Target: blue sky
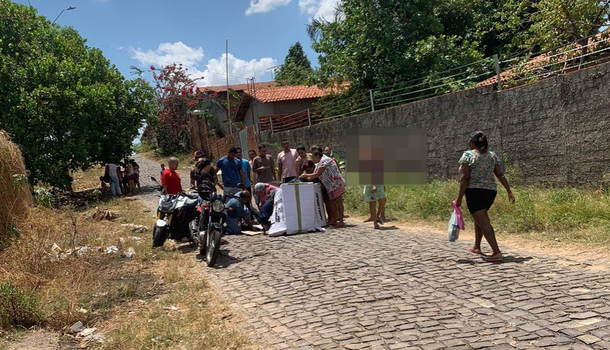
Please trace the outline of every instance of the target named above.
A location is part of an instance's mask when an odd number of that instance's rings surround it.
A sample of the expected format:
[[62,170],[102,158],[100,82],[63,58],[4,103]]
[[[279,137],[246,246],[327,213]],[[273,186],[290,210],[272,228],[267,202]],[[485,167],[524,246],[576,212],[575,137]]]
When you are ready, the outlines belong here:
[[[245,79],[256,76],[256,81],[271,81],[273,75],[266,69],[283,62],[289,47],[299,40],[313,65],[317,65],[317,55],[311,48],[311,43],[306,33],[306,26],[313,17],[332,18],[332,12],[338,0],[131,0],[29,0],[30,4],[41,14],[53,21],[62,10],[74,5],[75,10],[64,12],[55,23],[65,26],[72,26],[87,40],[89,45],[103,50],[104,54],[126,77],[130,77],[130,65],[145,67],[175,62],[185,64],[194,76],[205,76],[202,85],[225,85],[225,39],[229,38],[229,75],[231,83],[245,83]],[[14,2],[28,5],[28,0],[14,0]]]

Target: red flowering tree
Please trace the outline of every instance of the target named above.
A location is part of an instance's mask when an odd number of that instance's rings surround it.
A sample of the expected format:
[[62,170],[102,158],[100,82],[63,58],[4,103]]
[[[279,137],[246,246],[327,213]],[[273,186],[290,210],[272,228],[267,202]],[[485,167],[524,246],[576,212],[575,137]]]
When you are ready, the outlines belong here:
[[149,122],[148,126],[155,136],[157,145],[163,155],[168,155],[180,152],[190,152],[190,128],[189,124],[190,112],[198,108],[204,95],[197,88],[197,82],[203,78],[192,78],[182,64],[173,64],[158,68],[150,66],[156,95],[157,109],[157,119]]

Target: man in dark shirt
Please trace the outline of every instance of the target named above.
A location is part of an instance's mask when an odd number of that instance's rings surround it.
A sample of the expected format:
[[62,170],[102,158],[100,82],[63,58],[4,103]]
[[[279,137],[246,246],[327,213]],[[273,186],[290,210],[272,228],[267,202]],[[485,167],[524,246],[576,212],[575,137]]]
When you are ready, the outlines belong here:
[[226,226],[223,231],[228,234],[241,234],[241,228],[239,224],[240,219],[244,220],[247,225],[249,229],[252,229],[252,223],[249,219],[249,213],[246,207],[247,203],[251,203],[251,196],[249,192],[244,190],[239,193],[239,197],[230,199],[225,206],[227,213],[227,217]]
[[245,188],[246,181],[241,161],[236,158],[237,154],[237,150],[234,146],[229,149],[228,155],[218,160],[216,166],[221,172],[224,194],[231,197],[241,189]]

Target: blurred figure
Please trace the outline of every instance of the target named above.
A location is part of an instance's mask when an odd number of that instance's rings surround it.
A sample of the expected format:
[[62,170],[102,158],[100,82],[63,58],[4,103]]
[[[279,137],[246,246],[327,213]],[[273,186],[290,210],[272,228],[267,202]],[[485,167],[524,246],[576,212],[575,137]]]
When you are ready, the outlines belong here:
[[[384,224],[385,212],[386,197],[383,185],[365,185],[363,194],[364,198],[364,201],[369,203],[370,217],[363,222],[374,222],[374,229],[380,229],[379,224]],[[376,203],[379,203],[379,210],[377,210]]]

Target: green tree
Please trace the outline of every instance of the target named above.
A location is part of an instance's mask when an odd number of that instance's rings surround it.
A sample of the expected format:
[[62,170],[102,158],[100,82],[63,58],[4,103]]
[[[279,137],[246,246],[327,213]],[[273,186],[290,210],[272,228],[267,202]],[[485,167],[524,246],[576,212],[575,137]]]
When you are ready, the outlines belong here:
[[297,42],[291,46],[282,66],[278,67],[275,72],[276,75],[275,80],[279,85],[299,85],[307,83],[313,72],[310,61],[306,56],[300,42]]
[[42,182],[59,187],[69,188],[72,180],[69,174],[70,170],[87,169],[96,164],[118,161],[131,152],[131,146],[144,120],[154,117],[154,91],[147,83],[140,79],[128,81],[120,73],[102,54],[100,50],[86,46],[86,41],[73,29],[54,25],[30,7],[16,4],[8,0],[0,0],[0,11],[2,18],[0,25],[0,129],[5,129],[22,150],[32,183]]
[[350,89],[371,89],[395,84],[427,76],[432,73],[479,60],[483,56],[476,41],[455,35],[445,35],[443,23],[439,14],[441,0],[380,0],[376,1],[358,0],[342,0],[336,13],[337,21],[327,21],[323,19],[315,19],[307,29],[313,41],[312,47],[319,53],[320,68],[317,73],[317,79],[323,84],[350,81]]
[[610,24],[610,0],[574,0],[570,1],[560,0],[507,0],[502,9],[498,14],[498,22],[497,27],[507,34],[503,36],[512,38],[512,45],[526,51],[533,52],[550,49],[573,42],[577,42],[582,45],[586,45],[589,37],[596,34],[603,28]]
[[444,28],[443,34],[450,37],[457,37],[479,43],[479,49],[486,57],[490,57],[496,54],[505,55],[513,53],[514,49],[509,46],[512,36],[506,35],[500,30],[496,24],[498,17],[490,14],[496,14],[503,9],[508,0],[445,0],[440,3],[436,12]]

